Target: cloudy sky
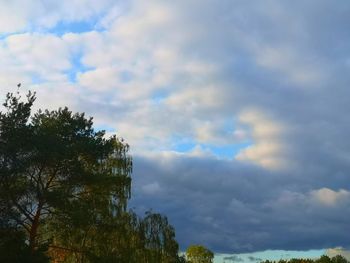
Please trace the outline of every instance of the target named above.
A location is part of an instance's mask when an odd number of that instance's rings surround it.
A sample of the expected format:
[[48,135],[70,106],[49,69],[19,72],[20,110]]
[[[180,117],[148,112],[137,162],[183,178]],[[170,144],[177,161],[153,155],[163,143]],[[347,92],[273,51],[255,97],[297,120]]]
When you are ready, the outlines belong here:
[[21,82],[24,90],[31,89],[36,91],[38,96],[36,107],[55,109],[60,106],[66,106],[94,117],[96,127],[125,138],[131,146],[134,162],[132,207],[139,211],[150,209],[166,214],[177,231],[177,238],[183,250],[192,243],[203,244],[217,253],[234,254],[269,250],[292,251],[324,250],[330,248],[350,248],[350,139],[350,86],[350,1],[224,0],[150,0],[146,1],[88,0],[55,1],[51,0],[0,0],[0,95],[16,90],[17,83]]

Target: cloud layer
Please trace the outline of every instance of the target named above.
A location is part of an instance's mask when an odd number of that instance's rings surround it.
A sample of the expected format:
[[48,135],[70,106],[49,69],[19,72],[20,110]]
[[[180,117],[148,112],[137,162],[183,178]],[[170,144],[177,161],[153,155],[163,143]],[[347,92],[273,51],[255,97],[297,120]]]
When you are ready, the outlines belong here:
[[349,178],[350,143],[347,138],[350,131],[349,112],[349,42],[350,4],[346,1],[248,1],[156,1],[75,1],[52,3],[45,1],[0,1],[0,70],[1,96],[15,88],[18,82],[38,92],[38,107],[55,108],[66,105],[75,110],[94,116],[97,127],[122,136],[131,144],[135,167],[132,205],[143,210],[151,208],[167,214],[174,225],[182,248],[192,243],[201,243],[219,252],[233,253],[271,249],[287,249],[302,250],[350,246],[347,219],[350,215]]

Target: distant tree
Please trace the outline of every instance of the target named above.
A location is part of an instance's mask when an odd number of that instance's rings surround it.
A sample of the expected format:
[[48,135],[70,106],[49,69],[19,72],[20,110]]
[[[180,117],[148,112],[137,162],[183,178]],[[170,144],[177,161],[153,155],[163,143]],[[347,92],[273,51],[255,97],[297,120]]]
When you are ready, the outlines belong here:
[[178,263],[188,263],[188,261],[187,261],[185,256],[183,255],[181,256],[179,256],[177,262]]
[[340,255],[330,258],[330,257],[326,255],[322,255],[320,258],[316,259],[311,259],[297,258],[293,258],[289,260],[283,260],[283,259],[276,261],[271,261],[267,260],[260,262],[263,263],[348,263],[349,261],[344,257]]
[[317,261],[317,263],[331,263],[331,258],[330,257],[326,255],[322,255]]
[[147,262],[158,263],[170,263],[175,261],[178,257],[178,244],[175,240],[175,231],[173,227],[169,224],[167,218],[157,213],[147,212],[145,218],[141,220],[140,229],[141,236],[145,243],[144,245],[147,250]]
[[335,255],[337,256],[332,257],[331,262],[334,263],[347,263],[347,262],[346,258],[340,255]]
[[186,256],[187,260],[191,263],[212,263],[213,261],[214,256],[213,252],[201,245],[190,245],[186,251]]

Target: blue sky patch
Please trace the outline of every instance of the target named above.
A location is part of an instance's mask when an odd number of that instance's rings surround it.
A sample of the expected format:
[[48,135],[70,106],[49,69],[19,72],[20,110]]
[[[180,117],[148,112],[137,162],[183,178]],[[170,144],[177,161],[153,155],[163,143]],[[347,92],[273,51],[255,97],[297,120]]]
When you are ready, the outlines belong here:
[[229,144],[222,146],[206,145],[203,147],[210,149],[211,152],[215,155],[219,157],[229,158],[233,158],[238,152],[245,148],[246,148],[252,144],[250,143],[239,143],[235,144]]
[[101,31],[96,26],[98,19],[91,19],[93,20],[85,21],[75,21],[71,22],[65,21],[61,21],[54,26],[53,28],[49,29],[49,32],[59,36],[61,36],[68,33],[83,33],[93,31]]
[[90,70],[93,70],[93,67],[89,67],[83,64],[81,60],[82,60],[82,56],[83,56],[81,52],[79,52],[77,53],[72,55],[70,62],[72,64],[70,69],[64,72],[67,74],[67,75],[70,82],[74,83],[78,80],[76,78],[78,73],[83,73]]
[[44,82],[44,79],[39,75],[41,74],[35,73],[31,75],[31,79],[32,83],[38,85],[36,84],[40,84]]
[[116,129],[113,127],[108,125],[102,124],[104,125],[95,125],[95,131],[99,131],[103,130],[107,132],[116,132]]
[[168,97],[168,92],[163,90],[157,90],[157,91],[153,93],[151,97],[152,101],[158,104],[162,102],[162,101]]
[[253,144],[251,142],[241,143],[221,145],[204,144],[202,143],[197,143],[193,140],[184,140],[181,142],[176,142],[174,143],[174,147],[172,150],[183,153],[191,152],[196,147],[200,147],[205,151],[209,151],[216,156],[222,158],[229,158],[229,159],[233,158],[236,154],[243,149],[248,147]]

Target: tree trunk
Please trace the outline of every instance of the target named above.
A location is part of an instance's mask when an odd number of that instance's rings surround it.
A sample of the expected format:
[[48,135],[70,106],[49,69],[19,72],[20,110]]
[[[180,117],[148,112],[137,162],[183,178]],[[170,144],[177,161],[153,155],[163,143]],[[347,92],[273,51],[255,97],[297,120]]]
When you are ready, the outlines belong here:
[[33,220],[30,230],[29,237],[29,246],[31,251],[34,252],[37,248],[37,236],[40,220],[41,212],[43,205],[43,204],[40,200],[35,214]]

